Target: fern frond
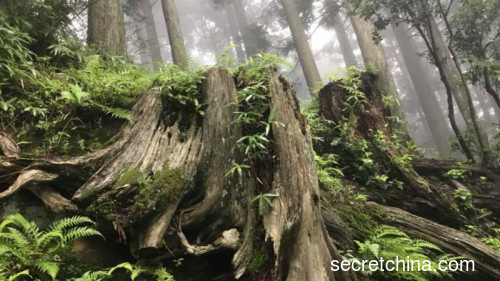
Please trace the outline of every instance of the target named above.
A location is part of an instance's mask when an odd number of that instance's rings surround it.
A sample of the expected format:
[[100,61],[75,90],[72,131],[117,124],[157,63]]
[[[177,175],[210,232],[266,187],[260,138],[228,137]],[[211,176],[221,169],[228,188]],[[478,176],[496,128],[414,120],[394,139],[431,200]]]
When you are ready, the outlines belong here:
[[98,231],[92,228],[88,227],[84,226],[86,227],[75,227],[70,229],[65,233],[63,235],[63,242],[65,242],[66,243],[76,239],[94,236],[99,236],[103,237],[101,233]]
[[85,224],[93,225],[95,224],[90,218],[82,216],[74,216],[69,218],[65,218],[55,222],[51,225],[49,229],[54,230],[59,230],[63,231],[67,228]]
[[64,236],[62,231],[60,230],[54,229],[52,230],[42,234],[36,243],[36,247],[39,249],[44,249],[49,250],[47,247],[51,242],[55,242],[55,243],[54,247],[50,250],[56,250],[55,249],[59,248],[64,240]]
[[6,229],[10,232],[4,233],[0,233],[0,238],[2,238],[9,241],[13,246],[20,248],[25,248],[29,247],[30,243],[28,239],[24,234],[24,233],[17,229],[12,227],[7,227]]
[[38,227],[34,222],[30,222],[25,219],[21,214],[15,214],[8,216],[0,225],[0,232],[3,232],[5,227],[12,225],[13,226],[20,229],[26,236],[32,238],[36,238],[40,231]]
[[29,275],[29,270],[24,270],[24,271],[17,273],[9,277],[8,281],[14,281],[18,279],[18,278],[27,277],[31,277],[30,273]]
[[75,279],[75,281],[100,281],[107,277],[108,276],[107,272],[103,271],[97,271],[95,272],[87,272],[83,274],[80,278]]
[[375,236],[376,238],[391,237],[403,237],[408,238],[408,236],[403,232],[393,227],[387,226],[381,226],[383,227],[379,227],[375,232]]
[[154,274],[156,275],[157,279],[157,281],[175,281],[174,277],[164,268],[160,268],[160,269],[155,270]]
[[434,250],[439,252],[443,252],[439,247],[429,242],[424,240],[416,239],[415,242],[415,244],[418,248],[423,249],[427,249]]
[[52,279],[53,280],[55,280],[60,268],[58,263],[45,261],[40,261],[35,264],[35,265],[37,269],[44,273],[48,274]]

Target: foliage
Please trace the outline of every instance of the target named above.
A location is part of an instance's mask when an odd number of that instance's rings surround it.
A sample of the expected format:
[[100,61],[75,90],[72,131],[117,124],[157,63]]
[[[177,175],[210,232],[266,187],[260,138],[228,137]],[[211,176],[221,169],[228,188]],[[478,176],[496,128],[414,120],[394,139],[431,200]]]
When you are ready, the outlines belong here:
[[33,276],[33,278],[43,280],[56,279],[61,267],[60,255],[65,252],[74,240],[81,238],[93,236],[101,236],[101,234],[92,227],[93,223],[91,220],[85,217],[78,216],[67,218],[54,222],[47,230],[41,231],[35,223],[27,221],[21,214],[16,214],[7,217],[0,225],[0,276],[7,278],[16,278],[16,274]]
[[127,279],[124,280],[129,280],[133,281],[139,278],[139,276],[143,277],[146,276],[152,278],[147,280],[166,281],[176,281],[171,274],[163,268],[149,268],[141,266],[128,263],[122,263],[106,271],[91,271],[87,272],[79,278],[74,279],[74,281],[93,281],[116,280],[113,277],[117,271],[125,271],[128,276],[126,277],[120,276]]
[[481,239],[482,241],[494,249],[500,251],[500,229],[498,228],[495,228],[491,229],[492,234],[485,237]]
[[460,188],[456,189],[453,193],[454,198],[458,201],[459,206],[465,211],[469,211],[474,210],[474,207],[472,201],[472,195],[469,189]]
[[468,71],[468,76],[474,83],[480,80],[483,84],[488,83],[496,83],[488,76],[493,76],[495,67],[497,70],[500,66],[498,47],[496,41],[500,36],[500,23],[496,20],[500,15],[500,2],[493,0],[469,0],[463,1],[451,17],[450,23],[455,31],[452,43],[461,56],[462,60],[469,62],[472,68]]
[[[397,257],[402,260],[418,261],[422,267],[425,261],[430,261],[430,268],[437,269],[440,260],[449,260],[458,258],[443,253],[440,248],[426,241],[411,238],[404,233],[393,227],[382,225],[375,229],[371,234],[368,239],[362,242],[356,241],[358,248],[358,252],[362,260],[380,260],[382,257],[385,261],[392,260],[395,262]],[[384,271],[363,271],[364,274],[378,280],[411,280],[420,281],[435,280],[435,278],[440,278],[449,277],[452,273],[444,271],[404,270],[390,272]]]
[[71,23],[69,16],[71,8],[67,0],[44,0],[46,1],[30,0],[19,1],[15,0],[0,0],[0,13],[4,12],[7,17],[1,21],[13,23],[17,27],[23,32],[27,34],[35,40],[31,40],[27,46],[31,52],[41,55],[47,55],[48,47],[58,42],[60,38],[66,34],[70,33],[68,28]]
[[174,111],[174,115],[167,117],[167,122],[177,121],[176,117],[179,111],[187,112],[189,116],[196,114],[202,116],[204,115],[203,106],[200,101],[201,97],[201,94],[199,89],[203,78],[204,68],[192,69],[185,69],[175,65],[167,65],[158,75],[155,84],[159,85],[160,90],[166,101],[167,106],[170,107],[168,110]]
[[255,197],[252,201],[255,202],[257,202],[258,206],[259,214],[262,215],[263,215],[265,204],[266,202],[270,208],[272,205],[272,198],[278,197],[279,195],[275,193],[266,193],[264,194],[260,194],[256,196]]
[[454,179],[464,179],[465,175],[467,171],[462,169],[452,169],[448,171],[447,171],[446,175]]
[[342,187],[340,177],[344,176],[341,169],[336,167],[338,167],[338,163],[337,161],[338,155],[332,154],[326,154],[321,156],[315,155],[315,161],[317,169],[318,179],[321,184],[332,194],[340,194]]
[[100,130],[103,118],[129,119],[130,115],[128,111],[137,95],[151,85],[153,77],[143,70],[121,58],[104,55],[95,55],[71,38],[62,39],[47,48],[51,50],[46,57],[37,56],[29,50],[29,45],[34,39],[19,30],[18,26],[12,24],[16,20],[8,18],[0,10],[0,39],[3,43],[0,47],[0,122],[2,131],[15,132],[24,148],[34,154],[77,154],[99,148],[99,144],[109,139],[109,130]]

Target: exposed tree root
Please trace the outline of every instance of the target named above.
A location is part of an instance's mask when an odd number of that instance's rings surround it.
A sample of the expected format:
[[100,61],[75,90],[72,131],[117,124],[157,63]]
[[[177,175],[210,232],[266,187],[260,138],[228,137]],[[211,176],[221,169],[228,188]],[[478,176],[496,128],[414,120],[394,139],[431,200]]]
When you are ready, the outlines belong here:
[[68,213],[74,213],[78,211],[78,207],[69,200],[65,198],[57,192],[51,187],[47,186],[33,185],[26,188],[34,193],[43,203],[47,209],[55,213],[61,213],[63,214]]
[[25,170],[20,172],[16,180],[4,191],[0,193],[0,200],[13,194],[19,190],[26,185],[31,183],[42,182],[46,182],[54,180],[58,175],[50,174],[40,170],[33,169],[31,170]]

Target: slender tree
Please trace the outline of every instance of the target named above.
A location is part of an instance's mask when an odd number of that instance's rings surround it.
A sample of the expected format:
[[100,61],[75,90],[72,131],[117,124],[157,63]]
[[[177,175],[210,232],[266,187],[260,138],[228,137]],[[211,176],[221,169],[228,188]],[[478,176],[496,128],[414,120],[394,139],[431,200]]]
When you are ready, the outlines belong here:
[[227,20],[227,26],[230,32],[232,39],[233,44],[236,45],[235,48],[236,54],[239,62],[244,62],[246,58],[245,53],[243,48],[244,44],[244,42],[239,30],[238,25],[233,24],[238,21],[237,17],[233,11],[232,6],[234,6],[226,3],[225,3],[224,7]]
[[282,3],[285,14],[294,42],[298,55],[306,80],[307,84],[310,89],[314,89],[322,85],[322,81],[311,49],[309,45],[305,29],[296,6],[295,0],[282,0]]
[[405,62],[403,67],[406,67],[410,75],[410,78],[413,84],[425,115],[429,127],[437,148],[441,155],[445,157],[449,154],[449,144],[448,146],[449,131],[448,126],[438,101],[436,94],[436,90],[432,87],[432,83],[422,64],[421,59],[415,51],[415,49],[412,45],[412,39],[405,29],[406,25],[401,24],[397,26],[393,25],[393,29],[395,37],[401,51],[401,54]]
[[141,13],[144,18],[144,23],[146,28],[147,38],[147,45],[151,56],[151,60],[153,63],[153,67],[156,68],[158,63],[163,61],[162,57],[155,23],[151,5],[150,0],[139,0],[139,6]]
[[[469,89],[468,85],[462,73],[458,62],[450,52],[448,47],[436,23],[435,19],[429,16],[427,20],[428,24],[425,25],[426,31],[421,30],[420,35],[427,33],[430,38],[425,41],[438,69],[440,69],[441,79],[445,85],[445,87],[450,89],[451,93],[455,98],[458,106],[466,123],[469,130],[475,134],[478,143],[480,147],[481,156],[485,165],[490,161],[488,150],[489,150],[488,138],[485,132],[479,125]],[[468,158],[473,158],[470,154]]]
[[325,1],[323,8],[326,12],[325,11],[326,16],[322,17],[320,24],[326,28],[334,28],[335,32],[344,60],[346,67],[355,66],[359,66],[358,62],[353,52],[353,48],[351,44],[342,19],[340,10],[342,9],[339,4],[335,1]]
[[188,56],[184,44],[184,40],[181,29],[177,9],[174,0],[161,0],[162,8],[167,28],[168,35],[172,54],[174,64],[179,65],[183,67],[188,67],[189,63]]
[[125,31],[122,5],[120,0],[89,0],[88,13],[88,44],[107,51],[116,55],[125,55],[126,51],[125,42]]
[[244,5],[243,0],[232,0],[230,5],[232,9],[227,9],[233,11],[236,20],[235,22],[240,32],[241,36],[241,40],[245,48],[245,52],[247,57],[253,56],[257,53],[255,49],[250,46],[255,45],[251,43],[250,27]]
[[374,41],[373,35],[375,30],[373,23],[367,20],[361,18],[355,15],[351,15],[350,19],[356,35],[361,51],[366,68],[373,68],[377,73],[376,87],[381,91],[383,95],[389,96],[391,100],[387,102],[387,107],[391,116],[392,116],[398,119],[390,125],[400,132],[405,139],[410,139],[410,132],[409,128],[394,80],[387,63],[387,59],[384,51],[381,45]]

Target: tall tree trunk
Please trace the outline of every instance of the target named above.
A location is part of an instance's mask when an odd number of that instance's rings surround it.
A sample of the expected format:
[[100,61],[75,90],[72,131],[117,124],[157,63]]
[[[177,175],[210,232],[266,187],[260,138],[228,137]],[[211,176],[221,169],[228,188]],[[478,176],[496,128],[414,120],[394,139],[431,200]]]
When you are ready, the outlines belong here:
[[385,53],[381,45],[376,43],[373,39],[374,29],[374,24],[355,15],[351,15],[350,19],[356,35],[362,54],[365,65],[368,70],[371,66],[376,72],[378,77],[376,83],[376,85],[383,94],[391,99],[386,107],[387,107],[389,115],[398,119],[390,123],[391,127],[397,131],[406,139],[411,139],[409,127],[405,115],[393,77],[390,71]]
[[238,60],[240,63],[245,61],[245,58],[246,60],[244,49],[243,51],[244,42],[241,35],[240,36],[239,31],[238,24],[234,24],[238,22],[238,21],[237,17],[233,11],[232,6],[234,5],[228,4],[224,4],[224,7],[227,20],[227,28],[229,29],[232,39],[234,45],[236,45],[235,50]]
[[136,35],[138,43],[137,45],[138,47],[138,51],[140,63],[143,65],[147,65],[150,63],[151,59],[149,49],[147,45],[147,35],[143,25],[139,22],[135,22],[134,26],[135,30],[134,32]]
[[233,0],[231,4],[232,9],[236,18],[236,23],[239,29],[241,35],[241,39],[244,45],[245,49],[245,53],[247,57],[250,57],[257,54],[260,51],[251,47],[256,44],[252,44],[251,39],[249,32],[249,24],[247,16],[245,11],[244,4],[243,0]]
[[140,0],[139,2],[140,11],[144,18],[144,21],[147,33],[147,42],[149,50],[151,56],[151,60],[155,69],[158,67],[157,63],[163,62],[160,49],[159,41],[154,18],[151,5],[150,0]]
[[120,0],[89,0],[88,13],[88,36],[87,38],[88,44],[104,50],[116,55],[126,55],[124,19],[122,5]]
[[298,11],[295,0],[281,0],[287,21],[291,32],[302,69],[306,79],[307,84],[310,90],[318,88],[322,85],[322,81],[307,37],[306,32]]
[[[383,47],[387,55],[388,62],[396,84],[398,88],[403,108],[408,119],[414,121],[408,124],[414,137],[414,142],[418,145],[420,145],[418,138],[426,141],[421,146],[431,149],[435,152],[439,152],[436,148],[435,142],[427,122],[424,112],[413,84],[410,79],[410,75],[407,69],[406,69],[404,61],[400,53],[399,48],[393,34],[386,30],[380,34],[385,39],[386,43]],[[399,67],[399,77],[396,72]]]
[[401,24],[392,28],[401,51],[401,54],[405,62],[405,66],[410,74],[410,76],[423,110],[432,135],[434,139],[439,152],[444,157],[448,157],[450,150],[448,140],[450,136],[449,129],[435,93],[437,91],[432,87],[432,83],[422,65],[421,59],[417,54],[412,44],[412,38],[408,35],[404,25]]
[[188,67],[189,65],[188,55],[185,49],[184,40],[181,29],[177,9],[174,0],[161,0],[163,12],[167,28],[168,35],[172,54],[174,64],[184,67]]
[[359,65],[353,52],[353,48],[351,44],[341,18],[340,11],[340,7],[336,6],[339,8],[335,10],[335,14],[331,16],[333,16],[335,20],[334,27],[337,39],[339,43],[342,54],[347,68],[351,66],[355,66],[358,67]]

